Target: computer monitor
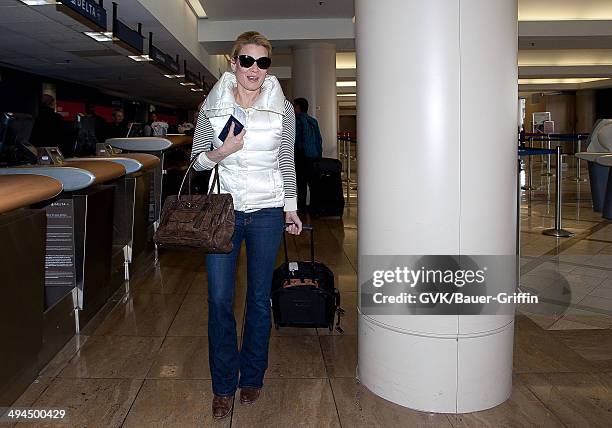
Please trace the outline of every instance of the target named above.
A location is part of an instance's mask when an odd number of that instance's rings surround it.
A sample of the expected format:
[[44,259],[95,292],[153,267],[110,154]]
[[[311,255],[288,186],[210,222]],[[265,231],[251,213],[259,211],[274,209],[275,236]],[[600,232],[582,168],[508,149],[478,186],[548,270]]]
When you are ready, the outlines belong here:
[[35,164],[37,161],[37,149],[29,143],[30,136],[32,131],[33,123],[34,122],[32,116],[27,114],[11,113],[0,113],[0,165],[11,165],[26,164],[30,163]]
[[132,122],[129,126],[127,138],[141,137],[144,136],[144,126],[142,123],[138,123]]
[[92,156],[96,154],[96,146],[99,141],[96,136],[96,119],[95,117],[83,114],[77,114],[75,123],[76,131],[76,139],[74,147],[74,154],[77,156]]

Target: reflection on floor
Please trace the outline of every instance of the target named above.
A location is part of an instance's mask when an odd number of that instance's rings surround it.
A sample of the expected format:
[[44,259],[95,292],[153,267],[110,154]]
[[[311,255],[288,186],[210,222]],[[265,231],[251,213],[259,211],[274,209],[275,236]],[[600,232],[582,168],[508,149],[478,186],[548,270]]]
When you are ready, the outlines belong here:
[[[357,253],[356,207],[348,207],[343,220],[315,219],[318,258],[334,269],[346,312],[343,320],[344,334],[312,329],[272,329],[269,367],[261,399],[254,405],[241,405],[237,400],[231,418],[215,422],[210,418],[211,385],[207,351],[207,327],[206,276],[201,258],[187,254],[162,253],[160,266],[154,267],[151,259],[139,259],[135,266],[129,296],[119,296],[107,305],[78,338],[74,339],[41,373],[39,378],[15,404],[21,406],[68,408],[71,415],[68,426],[179,426],[287,427],[291,426],[344,427],[479,426],[609,426],[612,404],[612,225],[590,210],[588,183],[578,185],[568,179],[565,184],[564,226],[576,232],[576,237],[560,240],[540,234],[542,229],[552,226],[554,205],[541,190],[534,192],[530,217],[526,199],[522,209],[522,288],[538,293],[544,302],[536,307],[522,307],[517,315],[514,358],[515,372],[512,399],[494,409],[465,415],[427,414],[406,409],[374,396],[354,380],[357,357],[356,315],[357,289],[356,269]],[[240,330],[245,307],[245,254],[239,261],[235,313]],[[301,258],[308,258],[308,240],[306,236],[291,242],[291,250]],[[549,178],[538,175],[534,183],[546,188]]]

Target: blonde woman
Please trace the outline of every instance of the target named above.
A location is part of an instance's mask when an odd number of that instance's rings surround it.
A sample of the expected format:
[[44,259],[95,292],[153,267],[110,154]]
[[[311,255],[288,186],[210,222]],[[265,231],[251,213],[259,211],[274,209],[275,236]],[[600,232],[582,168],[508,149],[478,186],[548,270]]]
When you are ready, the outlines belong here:
[[[290,233],[299,235],[302,225],[297,213],[297,197],[294,160],[295,116],[292,104],[286,100],[278,80],[267,72],[271,62],[271,43],[258,32],[246,32],[236,39],[231,56],[231,72],[226,72],[212,89],[201,108],[195,133],[192,157],[197,155],[196,169],[211,169],[218,165],[221,191],[232,195],[236,212],[236,221],[233,239],[233,251],[228,254],[207,254],[209,320],[208,324],[210,365],[214,395],[212,409],[214,417],[221,418],[230,414],[235,390],[240,387],[240,402],[246,404],[255,402],[259,395],[267,365],[271,322],[270,291],[274,264],[286,222],[292,224],[285,229]],[[241,349],[238,351],[236,325],[233,313],[236,262],[243,239],[247,246],[247,303]],[[234,136],[234,124],[224,142],[218,137],[231,114],[245,126],[239,134]]]

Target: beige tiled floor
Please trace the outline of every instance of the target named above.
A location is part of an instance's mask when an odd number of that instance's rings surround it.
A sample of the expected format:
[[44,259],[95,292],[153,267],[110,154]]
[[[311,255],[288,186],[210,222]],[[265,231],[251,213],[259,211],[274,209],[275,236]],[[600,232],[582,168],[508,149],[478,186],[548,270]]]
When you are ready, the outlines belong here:
[[[590,210],[588,185],[565,180],[564,225],[577,233],[574,238],[558,239],[542,235],[542,230],[553,225],[554,201],[547,202],[546,187],[554,192],[554,181],[538,175],[533,182],[542,187],[533,194],[531,213],[523,193],[521,247],[522,287],[539,295],[544,301],[537,306],[521,306],[515,323],[514,384],[512,396],[506,403],[486,411],[462,415],[431,414],[407,409],[376,397],[354,379],[357,360],[357,247],[356,206],[348,206],[343,219],[313,219],[316,229],[317,257],[333,269],[346,313],[342,320],[343,334],[322,329],[272,328],[269,365],[261,398],[254,406],[237,403],[230,418],[213,422],[210,412],[212,395],[208,359],[206,275],[202,257],[185,254],[162,253],[159,267],[154,266],[150,255],[143,256],[133,265],[129,296],[115,296],[78,338],[72,339],[15,404],[23,406],[67,407],[72,415],[66,426],[189,427],[227,426],[244,427],[392,427],[433,426],[438,427],[611,426],[612,397],[612,225]],[[241,332],[246,290],[244,253],[239,261],[235,306],[238,336]],[[289,249],[302,258],[309,257],[307,235],[289,242]]]

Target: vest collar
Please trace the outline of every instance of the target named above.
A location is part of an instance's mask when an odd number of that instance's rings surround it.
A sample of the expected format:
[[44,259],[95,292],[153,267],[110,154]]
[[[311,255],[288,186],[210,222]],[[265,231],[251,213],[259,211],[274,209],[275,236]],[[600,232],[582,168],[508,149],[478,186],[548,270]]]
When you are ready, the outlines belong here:
[[[237,84],[236,76],[230,72],[225,72],[209,93],[202,108],[202,112],[208,117],[212,117],[221,116],[233,113],[233,108],[238,105],[235,100],[233,91]],[[261,91],[251,108],[261,111],[266,111],[284,115],[285,105],[285,98],[278,80],[274,75],[267,75],[261,88]]]

